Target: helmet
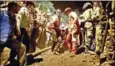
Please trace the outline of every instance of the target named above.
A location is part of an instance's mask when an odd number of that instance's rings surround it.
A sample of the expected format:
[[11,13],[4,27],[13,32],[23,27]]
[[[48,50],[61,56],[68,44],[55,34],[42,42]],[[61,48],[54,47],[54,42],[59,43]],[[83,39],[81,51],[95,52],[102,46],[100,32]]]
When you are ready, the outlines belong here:
[[64,10],[64,14],[65,13],[68,11],[72,11],[73,10],[69,7],[68,7]]
[[82,10],[87,9],[92,7],[92,4],[88,2],[87,2],[83,5],[82,9],[84,9]]

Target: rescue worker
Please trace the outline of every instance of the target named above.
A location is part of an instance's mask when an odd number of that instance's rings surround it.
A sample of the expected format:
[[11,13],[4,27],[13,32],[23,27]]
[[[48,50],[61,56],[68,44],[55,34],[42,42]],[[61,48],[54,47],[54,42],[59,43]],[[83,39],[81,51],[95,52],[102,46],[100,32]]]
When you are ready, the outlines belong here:
[[59,52],[58,51],[61,39],[61,31],[60,27],[61,21],[61,10],[59,9],[57,9],[55,14],[52,18],[52,22],[54,26],[55,32],[56,30],[56,34],[57,42],[59,43],[53,44],[52,49],[54,52],[55,53]]
[[53,18],[53,21],[52,21],[54,25],[54,28],[56,32],[57,36],[57,38],[61,35],[60,32],[60,27],[59,29],[61,22],[61,11],[62,10],[58,9],[57,8],[56,13],[52,18]]
[[115,16],[114,18],[115,14],[115,11],[114,13],[115,9],[115,2],[112,2],[112,12],[110,12],[109,23],[109,28],[108,33],[105,44],[105,51],[104,49],[106,56],[106,62],[108,62],[110,66],[110,64],[115,64]]
[[[46,26],[46,30],[50,35],[51,33],[51,38],[53,43],[52,46],[51,51],[53,52],[55,44],[56,44],[57,39],[56,32],[54,28],[54,24],[53,26],[52,22],[48,22]],[[49,37],[49,36],[48,35],[48,37]]]
[[60,37],[60,33],[59,24],[60,24],[59,19],[57,15],[53,15],[52,17],[52,21],[51,22],[47,24],[48,27],[48,24],[52,26],[50,26],[47,28],[51,30],[50,33],[52,33],[53,39],[53,44],[51,50],[55,53],[54,49],[56,45],[59,35]]
[[85,22],[84,26],[85,30],[85,45],[86,51],[91,49],[91,46],[93,42],[92,42],[94,38],[93,32],[93,28],[92,17],[93,12],[92,8],[92,4],[88,2],[84,4],[83,7],[84,12],[83,13],[80,17],[83,19],[81,20]]
[[104,17],[104,10],[101,2],[99,1],[93,1],[93,12],[92,17],[94,29],[93,33],[94,35],[95,40],[94,45],[95,43],[95,49],[94,49],[96,53],[96,64],[99,65],[100,65],[100,55],[103,51],[104,44],[103,43],[103,37],[104,33],[105,21],[107,21],[103,19]]
[[39,35],[39,24],[37,18],[38,18],[38,14],[39,10],[38,12],[37,8],[35,8],[35,5],[31,14],[30,12],[31,16],[32,14],[32,17],[31,21],[32,19],[30,26],[30,32],[31,30],[30,35],[30,42],[29,53],[35,52],[36,51],[36,47],[37,43],[36,41]]
[[29,52],[30,44],[31,40],[30,42],[30,31],[29,33],[30,29],[30,24],[33,23],[33,16],[34,18],[33,14],[34,8],[35,6],[33,2],[31,2],[27,1],[26,4],[24,4],[22,8],[20,10],[17,16],[18,16],[18,18],[19,24],[18,24],[20,29],[21,30],[19,30],[21,35],[19,36],[18,40],[24,44],[25,44],[27,49],[27,54]]
[[[6,22],[8,24],[9,22],[11,30],[10,31],[9,35],[6,36],[8,36],[8,40],[5,42],[4,46],[1,47],[9,47],[11,49],[10,60],[11,66],[12,66],[13,61],[15,56],[15,54],[17,54],[17,58],[19,63],[19,66],[25,66],[26,64],[26,48],[24,44],[20,43],[17,39],[18,35],[19,37],[17,26],[16,15],[20,9],[21,5],[17,4],[19,3],[13,2],[9,2],[8,5],[8,10],[3,16],[5,21],[3,22]],[[5,63],[7,62],[3,59],[1,59],[0,63],[1,62],[2,63],[6,62]],[[3,65],[4,66],[4,64],[1,64],[1,66]],[[3,56],[1,58],[5,58]],[[3,26],[5,26],[4,24]]]
[[104,10],[102,6],[102,3],[98,1],[94,1],[93,4],[93,16],[92,17],[94,21],[94,24],[95,28],[94,26],[95,32],[94,30],[95,34],[95,39],[96,47],[95,51],[98,52],[102,53],[101,52],[103,51],[102,48],[104,45],[102,44],[102,40],[104,29],[104,22],[103,24],[104,20],[103,21],[104,14],[103,16]]
[[77,50],[78,40],[78,36],[80,32],[80,28],[77,18],[78,18],[77,14],[73,11],[72,10],[72,9],[68,7],[69,8],[66,8],[64,12],[65,12],[65,13],[68,17],[69,18],[67,27],[68,31],[68,34],[66,38],[66,42],[69,50],[71,53],[71,51],[75,53],[76,55]]

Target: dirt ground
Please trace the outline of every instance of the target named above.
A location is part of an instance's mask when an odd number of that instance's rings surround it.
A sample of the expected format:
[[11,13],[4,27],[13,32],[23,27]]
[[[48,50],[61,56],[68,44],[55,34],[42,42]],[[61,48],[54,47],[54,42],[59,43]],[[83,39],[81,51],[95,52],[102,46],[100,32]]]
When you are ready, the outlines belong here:
[[62,54],[58,55],[53,54],[49,49],[47,52],[45,52],[38,56],[36,57],[41,58],[39,57],[43,58],[41,61],[35,62],[29,65],[30,66],[97,66],[95,61],[96,59],[95,60],[96,55],[94,54],[87,53],[83,53],[76,55],[73,54],[73,53],[66,51]]

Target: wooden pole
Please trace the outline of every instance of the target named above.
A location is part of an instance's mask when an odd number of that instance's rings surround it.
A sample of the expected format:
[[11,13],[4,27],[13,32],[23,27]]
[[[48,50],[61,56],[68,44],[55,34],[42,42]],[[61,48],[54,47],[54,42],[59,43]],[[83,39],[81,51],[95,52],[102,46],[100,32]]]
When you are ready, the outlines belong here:
[[103,37],[102,45],[103,43],[102,51],[103,53],[104,48],[107,35],[108,29],[109,20],[108,16],[109,18],[107,11],[108,11],[107,8],[110,3],[109,1],[106,5],[106,19],[107,17],[105,28],[105,35]]
[[52,46],[48,47],[47,47],[41,50],[34,53],[32,53],[33,58],[34,57],[37,56],[46,51],[52,48],[50,47]]

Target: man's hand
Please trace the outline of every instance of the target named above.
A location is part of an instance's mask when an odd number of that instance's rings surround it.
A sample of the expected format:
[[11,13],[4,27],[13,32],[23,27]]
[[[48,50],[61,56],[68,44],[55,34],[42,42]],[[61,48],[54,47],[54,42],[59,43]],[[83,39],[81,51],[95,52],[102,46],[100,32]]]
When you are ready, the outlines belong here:
[[29,32],[29,28],[25,28],[25,31]]
[[17,31],[17,35],[20,36],[21,35],[21,31]]
[[12,39],[14,40],[18,37],[16,35],[13,35]]

